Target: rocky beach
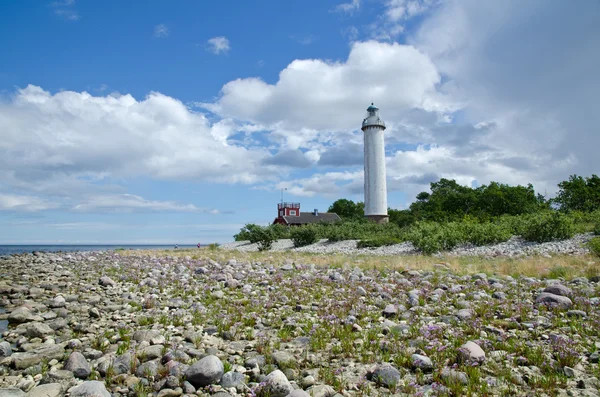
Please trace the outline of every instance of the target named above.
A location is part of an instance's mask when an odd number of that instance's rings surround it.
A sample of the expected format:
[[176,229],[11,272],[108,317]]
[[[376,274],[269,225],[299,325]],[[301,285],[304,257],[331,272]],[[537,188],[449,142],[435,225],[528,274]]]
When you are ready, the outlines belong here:
[[[358,257],[347,256],[341,265],[325,254],[317,261],[307,253],[242,253],[222,249],[169,252],[88,252],[20,254],[0,258],[0,327],[5,320],[0,346],[0,396],[203,396],[322,397],[399,395],[403,396],[599,396],[600,280],[597,261],[583,250],[566,249],[582,243],[577,240],[538,253],[554,271],[538,276],[457,270],[441,259],[427,268],[412,267],[410,257],[397,267],[376,266]],[[577,256],[584,265],[569,273],[566,253]]]

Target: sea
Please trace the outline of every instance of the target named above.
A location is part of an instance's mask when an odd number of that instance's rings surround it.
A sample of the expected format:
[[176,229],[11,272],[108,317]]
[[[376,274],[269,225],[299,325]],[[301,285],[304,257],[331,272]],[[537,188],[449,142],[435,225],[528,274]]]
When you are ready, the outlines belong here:
[[[174,245],[131,245],[125,244],[123,245],[0,245],[0,256],[4,256],[13,254],[30,253],[35,251],[44,252],[65,252],[88,251],[103,251],[120,249],[137,250],[150,250],[154,249],[159,250],[175,250]],[[197,248],[197,245],[178,245],[178,249],[188,249]],[[200,247],[204,246],[202,243]]]

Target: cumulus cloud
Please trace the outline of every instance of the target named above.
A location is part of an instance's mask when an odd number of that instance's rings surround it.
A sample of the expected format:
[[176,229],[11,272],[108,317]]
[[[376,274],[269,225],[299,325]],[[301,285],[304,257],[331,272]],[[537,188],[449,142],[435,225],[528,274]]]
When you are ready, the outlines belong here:
[[207,40],[207,49],[211,52],[218,55],[227,53],[230,49],[230,42],[226,37],[222,36],[217,36],[219,37],[214,37]]
[[17,91],[11,99],[0,103],[0,123],[3,127],[0,143],[0,182],[5,188],[34,193],[38,196],[84,196],[88,191],[116,192],[123,189],[114,182],[120,178],[145,177],[161,180],[188,180],[246,184],[273,178],[278,169],[264,165],[262,160],[270,155],[267,150],[259,148],[250,149],[228,142],[227,137],[236,131],[236,126],[225,119],[212,124],[203,114],[192,111],[176,99],[157,93],[152,93],[142,100],[137,100],[130,95],[93,96],[85,92],[64,91],[54,94],[32,85]]
[[225,117],[231,117],[269,126],[273,129],[285,128],[295,131],[299,129],[325,131],[346,131],[355,129],[371,99],[384,104],[386,115],[391,118],[413,107],[417,107],[429,110],[442,110],[452,109],[452,104],[447,102],[443,94],[435,89],[440,80],[440,76],[430,59],[412,46],[369,41],[353,43],[348,59],[343,62],[330,62],[318,59],[294,60],[280,74],[276,84],[269,84],[258,78],[237,79],[224,85],[217,103],[204,104],[204,107]]
[[169,36],[170,32],[168,26],[164,24],[159,24],[154,27],[154,31],[153,33],[154,37],[161,38],[163,38]]

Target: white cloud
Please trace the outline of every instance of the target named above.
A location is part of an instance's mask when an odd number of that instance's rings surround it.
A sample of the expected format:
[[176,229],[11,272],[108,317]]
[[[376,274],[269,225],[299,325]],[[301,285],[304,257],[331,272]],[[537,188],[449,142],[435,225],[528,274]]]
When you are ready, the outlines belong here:
[[360,0],[352,0],[348,3],[343,3],[336,6],[333,11],[348,14],[352,14],[360,8]]
[[14,211],[33,212],[56,208],[57,205],[45,199],[33,196],[29,196],[9,194],[4,194],[0,193],[0,211]]
[[223,86],[219,99],[213,104],[203,104],[207,108],[223,116],[244,120],[278,129],[290,129],[296,138],[300,129],[322,131],[345,131],[356,128],[363,116],[364,110],[372,99],[383,107],[386,115],[391,118],[394,113],[399,114],[413,107],[435,110],[451,109],[452,105],[446,102],[444,96],[435,89],[441,78],[429,58],[411,46],[370,41],[354,43],[347,60],[343,62],[331,62],[315,59],[293,61],[282,71],[276,84],[269,84],[257,78],[236,79]]
[[222,36],[217,36],[219,37],[214,37],[207,40],[208,50],[217,55],[222,54],[229,52],[230,48],[230,42],[226,37]]
[[80,16],[77,11],[73,7],[76,1],[72,0],[64,0],[62,1],[55,1],[49,4],[53,9],[53,13],[57,16],[65,20],[70,21],[76,21],[80,19]]
[[65,91],[54,94],[32,85],[18,91],[8,101],[0,102],[0,123],[3,127],[0,142],[0,184],[5,192],[30,192],[39,197],[62,197],[60,202],[76,202],[91,191],[106,194],[122,193],[123,189],[118,182],[127,178],[146,177],[161,180],[188,180],[227,183],[252,183],[276,178],[277,169],[263,165],[263,159],[270,156],[267,150],[259,148],[249,149],[226,141],[227,137],[237,131],[236,123],[223,119],[213,124],[202,114],[194,112],[175,99],[156,92],[139,101],[129,95],[93,96],[86,92]]
[[163,38],[169,36],[170,32],[170,31],[167,25],[163,24],[159,24],[154,27],[154,31],[153,36],[159,38]]
[[139,196],[128,194],[121,194],[119,195],[94,195],[74,206],[73,210],[83,212],[130,212],[141,211],[182,212],[195,212],[218,213],[213,210],[198,209],[194,204],[181,204],[170,201],[159,201],[147,200]]

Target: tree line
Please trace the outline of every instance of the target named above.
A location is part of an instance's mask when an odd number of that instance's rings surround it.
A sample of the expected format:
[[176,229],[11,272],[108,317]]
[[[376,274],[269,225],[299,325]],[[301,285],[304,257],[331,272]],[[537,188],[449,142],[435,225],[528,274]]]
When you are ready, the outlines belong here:
[[[417,194],[416,199],[406,210],[388,209],[389,221],[401,227],[411,225],[419,221],[450,222],[461,220],[467,217],[487,221],[505,215],[521,215],[553,210],[565,213],[576,212],[592,212],[600,209],[600,177],[593,174],[589,178],[571,174],[569,179],[558,184],[559,189],[555,198],[547,199],[542,194],[536,194],[532,184],[515,186],[494,182],[475,188],[460,185],[454,180],[443,178],[430,184],[431,193],[423,192]],[[344,220],[364,220],[364,203],[340,198],[328,208],[328,212],[335,212]]]

